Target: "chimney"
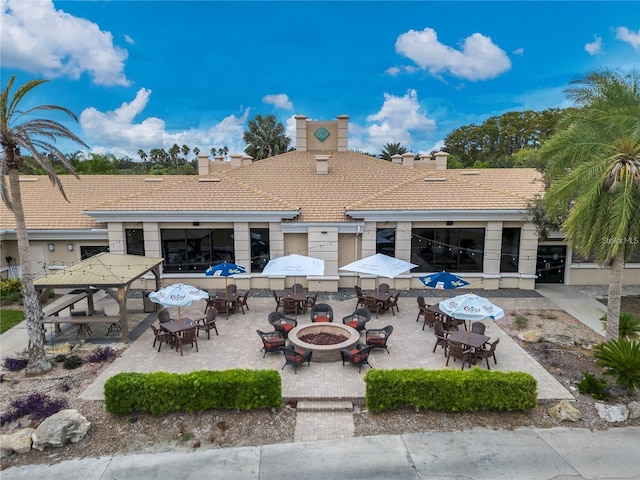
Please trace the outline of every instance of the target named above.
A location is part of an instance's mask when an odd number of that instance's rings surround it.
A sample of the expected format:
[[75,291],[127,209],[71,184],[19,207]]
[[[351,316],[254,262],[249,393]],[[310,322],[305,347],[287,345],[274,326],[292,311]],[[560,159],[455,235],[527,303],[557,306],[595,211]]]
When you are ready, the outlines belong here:
[[399,154],[394,154],[391,158],[392,163],[398,165],[402,165],[402,156]]
[[244,155],[243,157],[242,155],[242,165],[250,165],[253,161],[253,157],[252,157],[248,155]]
[[235,153],[230,155],[231,163],[231,168],[234,168],[242,166],[242,161],[243,155],[239,153]]
[[402,165],[408,167],[413,168],[414,166],[414,154],[410,152],[409,152],[402,154]]
[[307,151],[307,117],[303,115],[295,115],[296,125],[296,151]]
[[205,176],[209,174],[209,158],[207,154],[205,153],[201,153],[197,155],[198,171],[198,175],[201,176]]
[[340,115],[337,117],[338,123],[338,142],[337,151],[348,151],[348,125],[349,115]]
[[442,151],[435,153],[435,158],[436,170],[446,170],[447,168],[447,157],[450,155],[446,152]]
[[317,174],[329,174],[328,163],[330,156],[330,155],[315,155],[316,171]]

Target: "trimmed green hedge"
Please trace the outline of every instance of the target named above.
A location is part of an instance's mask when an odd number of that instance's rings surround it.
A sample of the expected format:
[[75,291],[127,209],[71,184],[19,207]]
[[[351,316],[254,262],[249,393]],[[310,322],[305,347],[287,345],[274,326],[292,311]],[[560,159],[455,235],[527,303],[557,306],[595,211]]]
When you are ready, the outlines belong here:
[[196,371],[185,374],[179,374],[162,372],[146,373],[121,373],[109,378],[105,384],[105,407],[108,412],[114,414],[125,414],[140,411],[158,415],[173,411],[202,411],[210,409],[224,409],[247,410],[266,407],[279,408],[282,404],[281,378],[277,371],[269,370],[258,371],[237,369],[222,371]]
[[407,406],[442,411],[462,411],[495,410],[504,411],[531,410],[537,406],[537,382],[530,374],[519,372],[511,372],[489,371],[477,368],[468,371],[456,370],[427,370],[423,369],[393,370],[370,369],[365,376],[367,408],[374,412],[403,408]]

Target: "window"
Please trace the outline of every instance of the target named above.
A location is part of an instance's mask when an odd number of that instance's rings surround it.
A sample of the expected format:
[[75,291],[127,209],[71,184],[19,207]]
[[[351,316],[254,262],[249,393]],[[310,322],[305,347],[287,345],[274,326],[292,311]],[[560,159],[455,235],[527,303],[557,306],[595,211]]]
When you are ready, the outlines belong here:
[[225,261],[235,263],[233,229],[166,229],[161,231],[162,254],[164,258],[164,272],[203,272],[210,266]]
[[103,252],[109,252],[109,246],[80,246],[81,259],[83,260]]
[[419,265],[412,271],[430,273],[444,270],[462,272],[483,272],[484,240],[485,230],[481,228],[442,229],[427,229],[417,228],[412,230],[411,253],[411,262]]
[[269,236],[269,228],[250,228],[251,248],[251,272],[262,272],[270,257]]
[[521,229],[519,228],[503,228],[502,233],[501,253],[500,264],[500,272],[518,272],[519,249]]
[[145,256],[144,241],[144,233],[142,229],[125,229],[126,245],[126,253],[132,255]]
[[380,253],[391,257],[395,257],[395,228],[378,228],[376,234],[376,253]]

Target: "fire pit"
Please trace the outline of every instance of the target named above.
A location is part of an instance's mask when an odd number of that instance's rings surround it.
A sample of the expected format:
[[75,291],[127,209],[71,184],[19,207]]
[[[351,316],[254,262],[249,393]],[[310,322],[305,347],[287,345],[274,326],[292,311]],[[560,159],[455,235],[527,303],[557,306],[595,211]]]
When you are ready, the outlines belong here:
[[[288,337],[289,341],[297,349],[313,351],[312,361],[317,362],[332,362],[341,360],[340,349],[352,349],[358,342],[360,338],[360,333],[354,329],[346,325],[326,322],[300,325],[294,328],[289,332]],[[339,343],[327,345],[317,345],[306,342],[300,338],[310,334],[319,334],[324,333],[344,336],[347,340]]]

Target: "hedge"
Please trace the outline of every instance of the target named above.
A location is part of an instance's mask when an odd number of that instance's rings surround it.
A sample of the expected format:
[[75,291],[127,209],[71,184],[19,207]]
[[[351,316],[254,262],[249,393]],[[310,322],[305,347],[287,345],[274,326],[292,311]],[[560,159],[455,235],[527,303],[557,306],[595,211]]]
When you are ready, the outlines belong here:
[[408,406],[425,409],[454,412],[486,410],[511,411],[534,409],[537,404],[537,383],[534,377],[527,373],[491,371],[477,368],[468,371],[456,370],[427,370],[423,369],[389,370],[371,369],[365,374],[366,402],[368,410],[375,412],[402,408]]
[[224,409],[247,410],[266,407],[279,408],[282,404],[281,378],[278,372],[271,370],[256,371],[252,370],[234,369],[223,371],[196,371],[184,374],[160,372],[148,373],[120,373],[106,380],[104,389],[106,410],[113,414],[126,414],[134,412],[149,412],[154,415],[158,415],[173,411],[202,411],[210,409]]

